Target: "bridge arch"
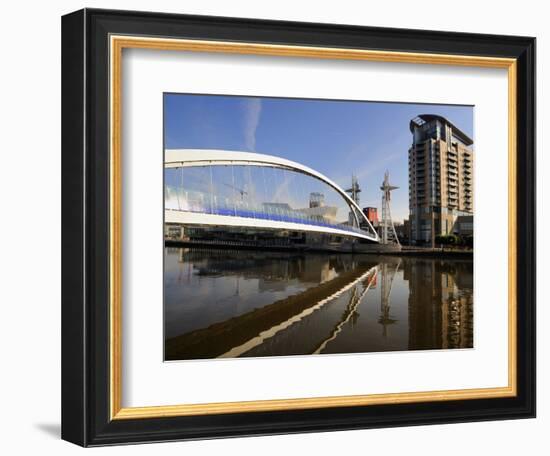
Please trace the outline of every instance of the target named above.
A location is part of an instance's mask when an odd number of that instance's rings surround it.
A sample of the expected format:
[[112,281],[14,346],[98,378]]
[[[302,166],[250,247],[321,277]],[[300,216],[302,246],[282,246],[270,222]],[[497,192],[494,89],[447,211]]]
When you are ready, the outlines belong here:
[[326,176],[304,165],[276,156],[248,152],[205,149],[165,149],[165,222],[172,223],[206,225],[252,227],[306,231],[342,235],[371,242],[379,242],[378,235],[360,208],[346,192]]

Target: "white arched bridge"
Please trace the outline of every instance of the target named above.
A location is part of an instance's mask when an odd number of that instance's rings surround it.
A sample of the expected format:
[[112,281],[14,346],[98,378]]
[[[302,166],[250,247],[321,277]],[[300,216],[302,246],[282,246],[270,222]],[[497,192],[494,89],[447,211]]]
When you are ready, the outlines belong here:
[[321,173],[298,163],[279,157],[249,152],[201,149],[166,149],[165,154],[165,223],[171,224],[192,225],[296,231],[329,234],[348,237],[368,242],[379,243],[378,234],[355,201],[335,183]]

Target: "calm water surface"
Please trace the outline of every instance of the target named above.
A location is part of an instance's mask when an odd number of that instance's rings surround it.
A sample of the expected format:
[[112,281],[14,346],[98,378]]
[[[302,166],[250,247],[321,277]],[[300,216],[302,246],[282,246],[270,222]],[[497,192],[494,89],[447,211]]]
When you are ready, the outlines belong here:
[[349,353],[473,347],[473,261],[460,259],[433,259],[391,256],[271,252],[165,247],[165,359],[172,360],[230,357]]

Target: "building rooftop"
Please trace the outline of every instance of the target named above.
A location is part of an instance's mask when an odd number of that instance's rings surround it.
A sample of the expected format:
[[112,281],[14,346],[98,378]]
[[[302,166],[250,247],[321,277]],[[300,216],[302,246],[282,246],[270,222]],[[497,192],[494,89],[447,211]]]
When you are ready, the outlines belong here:
[[451,126],[453,130],[455,136],[468,146],[473,144],[473,140],[461,130],[457,127],[451,122],[445,118],[441,116],[432,114],[421,114],[416,117],[410,121],[410,130],[412,134],[414,132],[414,128],[422,125],[425,123],[430,122],[434,120],[438,120]]

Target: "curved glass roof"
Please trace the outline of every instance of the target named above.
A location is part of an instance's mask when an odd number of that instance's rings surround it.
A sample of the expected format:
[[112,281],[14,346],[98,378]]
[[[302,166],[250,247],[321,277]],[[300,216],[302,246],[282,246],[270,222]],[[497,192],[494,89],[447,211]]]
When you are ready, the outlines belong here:
[[165,209],[207,214],[248,218],[311,225],[377,236],[362,213],[337,189],[319,178],[290,167],[253,163],[245,164],[241,163],[203,164],[199,165],[165,168]]

